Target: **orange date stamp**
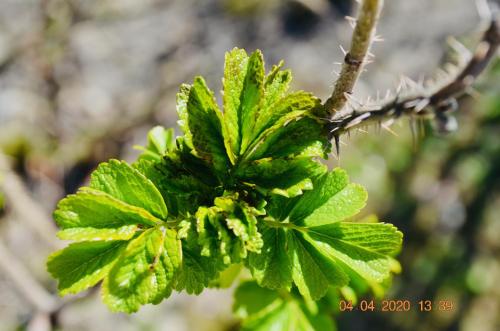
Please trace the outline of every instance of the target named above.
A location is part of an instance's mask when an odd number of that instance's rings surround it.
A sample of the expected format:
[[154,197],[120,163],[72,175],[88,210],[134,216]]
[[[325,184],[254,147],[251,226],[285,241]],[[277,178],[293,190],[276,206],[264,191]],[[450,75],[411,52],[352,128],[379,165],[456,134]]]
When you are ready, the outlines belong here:
[[357,311],[366,312],[372,312],[376,311],[383,312],[407,312],[412,310],[416,310],[422,312],[430,312],[436,310],[445,312],[454,310],[454,303],[450,300],[422,300],[414,302],[406,299],[390,299],[381,301],[369,300],[360,300],[357,304],[353,304],[351,301],[345,300],[339,300],[339,310],[343,312]]

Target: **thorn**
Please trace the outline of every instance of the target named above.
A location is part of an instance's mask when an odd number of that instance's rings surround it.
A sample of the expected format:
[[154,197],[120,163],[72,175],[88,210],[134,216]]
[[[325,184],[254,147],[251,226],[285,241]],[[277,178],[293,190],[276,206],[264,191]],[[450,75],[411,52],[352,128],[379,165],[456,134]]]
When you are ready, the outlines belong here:
[[430,101],[429,98],[423,98],[422,100],[418,102],[415,106],[415,112],[418,113],[422,110],[428,105]]
[[477,101],[478,100],[481,98],[482,94],[473,87],[472,86],[468,86],[465,90],[465,93],[471,96],[473,99]]
[[410,77],[405,76],[403,77],[405,80],[407,85],[414,89],[415,91],[422,92],[422,86],[420,85],[415,81],[410,78]]
[[409,120],[409,125],[411,133],[412,139],[412,145],[415,152],[417,148],[417,131],[416,124],[414,118],[410,117]]
[[365,130],[366,129],[358,128],[358,130],[359,132],[367,134],[369,132]]
[[438,80],[448,80],[449,78],[449,74],[442,68],[437,68],[436,72]]
[[388,100],[392,97],[392,93],[390,89],[387,89],[384,99],[387,100]]
[[350,113],[355,111],[355,110],[352,105],[348,102],[345,105],[345,107],[349,114]]
[[344,56],[348,53],[347,52],[342,45],[339,45],[340,48]]
[[464,64],[460,64],[448,63],[444,65],[446,66],[445,67],[452,77],[453,76],[458,76],[459,72],[465,65],[465,62]]
[[[386,121],[386,123],[382,123],[381,125],[383,129],[384,129],[396,137],[399,137],[397,133],[393,131],[390,127],[391,124],[392,126],[392,123],[388,124],[387,123]],[[392,118],[391,120],[388,121],[388,122],[391,121],[393,122]]]
[[370,112],[365,112],[356,117],[350,121],[345,125],[345,129],[349,129],[360,124],[361,123],[366,119],[371,116]]
[[363,107],[363,106],[362,102],[361,102],[352,96],[353,95],[347,92],[344,92],[344,96],[346,100],[350,103],[355,106],[357,106],[353,108],[359,108]]
[[372,42],[381,42],[385,41],[383,37],[380,35],[375,35],[372,40],[374,41]]
[[381,124],[384,126],[388,127],[392,126],[395,121],[395,119],[391,118],[389,119],[383,123]]
[[403,88],[403,80],[400,79],[400,80],[396,89],[396,93],[398,96],[401,92]]
[[421,101],[418,99],[411,99],[413,100],[406,101],[403,105],[404,108],[408,109],[415,108],[415,106]]
[[342,66],[342,63],[340,62],[336,62],[338,61],[334,62],[333,61],[333,65],[338,65]]
[[348,22],[351,27],[352,28],[354,29],[357,23],[357,22],[356,18],[349,16],[345,16],[345,18]]
[[467,62],[471,59],[472,55],[472,53],[460,42],[455,38],[450,36],[447,40],[447,41],[449,45],[459,56],[459,60],[462,64]]
[[420,75],[417,83],[421,86],[423,87],[421,88],[425,88],[425,76],[423,73],[421,74]]
[[406,77],[408,76],[402,75],[400,75],[400,78],[401,90],[404,91],[408,90],[409,86],[407,82],[407,79],[410,79]]
[[336,150],[337,157],[340,159],[340,140],[339,135],[334,135],[335,146]]
[[[365,58],[364,62],[363,60],[363,65],[365,66],[374,62],[374,60],[367,58]],[[362,70],[365,72],[368,70],[364,69]]]

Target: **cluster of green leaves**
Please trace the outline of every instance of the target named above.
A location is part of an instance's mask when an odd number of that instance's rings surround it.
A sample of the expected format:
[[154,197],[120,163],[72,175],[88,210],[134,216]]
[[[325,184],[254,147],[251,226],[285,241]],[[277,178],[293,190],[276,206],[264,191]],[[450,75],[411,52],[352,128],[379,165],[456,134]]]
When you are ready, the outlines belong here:
[[[285,325],[296,325],[298,330],[327,330],[328,318],[315,309],[314,301],[323,298],[331,288],[345,289],[357,285],[373,288],[385,283],[398,264],[393,258],[401,246],[402,235],[390,224],[349,222],[365,204],[366,192],[360,185],[350,183],[346,173],[340,169],[329,171],[318,159],[327,155],[331,147],[322,121],[317,116],[322,113],[321,103],[316,97],[303,91],[288,92],[292,73],[281,69],[282,62],[265,75],[263,56],[258,50],[249,56],[244,50],[235,49],[227,53],[223,83],[222,112],[202,77],[196,77],[192,85],[182,85],[177,97],[179,124],[184,134],[175,138],[173,130],[155,126],[148,135],[148,144],[134,164],[113,160],[103,163],[92,173],[89,186],[61,200],[53,216],[60,228],[59,238],[75,242],[49,257],[48,270],[58,280],[60,294],[76,293],[102,282],[103,301],[114,311],[135,312],[144,304],[159,302],[175,290],[197,295],[206,287],[225,283],[219,276],[229,270],[234,279],[233,266],[246,266],[256,282],[242,285],[236,294],[238,314],[248,317],[247,329],[268,330],[267,324],[279,318]],[[261,294],[265,299],[255,308],[243,298]],[[268,304],[275,308],[264,308]]]
[[233,307],[235,314],[243,320],[242,327],[243,331],[295,330],[306,331],[318,330],[319,331],[331,331],[335,330],[333,322],[330,316],[332,305],[338,305],[338,301],[334,303],[336,297],[330,295],[325,297],[318,301],[312,301],[300,296],[300,294],[294,289],[291,291],[271,290],[260,286],[255,282],[251,281],[244,281],[238,287],[235,292],[235,302]]

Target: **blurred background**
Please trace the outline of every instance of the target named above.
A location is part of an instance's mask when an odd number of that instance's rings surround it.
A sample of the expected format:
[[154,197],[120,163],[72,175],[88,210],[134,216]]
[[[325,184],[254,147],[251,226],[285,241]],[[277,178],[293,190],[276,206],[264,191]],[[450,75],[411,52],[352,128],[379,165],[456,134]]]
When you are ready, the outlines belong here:
[[[232,290],[208,290],[198,297],[176,294],[158,306],[146,306],[133,316],[109,313],[96,291],[66,299],[60,307],[55,284],[45,269],[46,256],[64,244],[56,239],[51,213],[59,199],[81,187],[97,164],[110,158],[132,159],[139,153],[131,146],[144,143],[148,129],[157,124],[176,128],[175,95],[179,86],[201,73],[214,91],[220,90],[225,51],[237,46],[249,50],[262,49],[269,67],[283,58],[294,74],[293,88],[311,91],[324,99],[329,95],[342,54],[339,45],[348,48],[352,30],[344,16],[355,16],[356,2],[348,0],[47,0],[0,0],[0,330],[200,330],[237,330],[237,322],[231,316]],[[500,127],[500,63],[498,59],[476,84],[477,93],[462,100],[458,116],[459,130],[444,137],[436,134],[428,124],[424,133],[416,142],[411,136],[408,121],[399,121],[390,132],[372,129],[342,139],[340,158],[331,155],[329,165],[345,167],[353,180],[367,187],[370,197],[364,215],[375,214],[399,227],[405,235],[404,248],[399,257],[404,271],[395,278],[387,297],[397,299],[451,301],[454,307],[449,311],[390,313],[344,313],[336,318],[339,330],[442,330],[489,331],[500,330]],[[447,38],[453,35],[471,49],[480,37],[481,25],[473,0],[404,0],[386,1],[378,31],[385,40],[372,48],[376,58],[357,86],[356,95],[362,97],[396,87],[402,74],[414,79],[433,76],[451,58]]]

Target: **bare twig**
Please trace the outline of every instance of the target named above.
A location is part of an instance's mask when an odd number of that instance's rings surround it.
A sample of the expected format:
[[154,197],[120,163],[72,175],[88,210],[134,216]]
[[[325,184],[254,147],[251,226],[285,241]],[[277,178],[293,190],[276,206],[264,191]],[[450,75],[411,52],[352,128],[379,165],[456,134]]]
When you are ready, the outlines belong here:
[[5,195],[7,204],[18,218],[32,229],[52,248],[60,248],[55,239],[56,229],[55,224],[50,217],[47,211],[43,209],[38,202],[33,199],[18,175],[13,172],[5,156],[0,153],[0,172],[3,177],[2,187]]
[[347,101],[346,94],[351,94],[358,78],[366,61],[368,52],[375,29],[379,14],[383,4],[383,0],[364,0],[360,8],[351,42],[351,49],[345,54],[344,63],[341,72],[330,97],[325,103],[326,116],[330,117],[336,112],[342,110]]
[[50,294],[30,273],[7,248],[0,238],[0,270],[2,270],[2,274],[8,276],[12,283],[16,288],[29,302],[38,311],[46,313],[55,311],[60,305],[59,300]]
[[377,123],[390,125],[394,120],[404,115],[413,118],[435,118],[440,128],[445,131],[449,129],[448,125],[450,124],[447,112],[456,109],[457,105],[457,98],[463,95],[466,91],[496,55],[500,44],[500,27],[498,18],[493,15],[489,27],[485,32],[473,55],[465,66],[451,82],[433,91],[402,99],[397,96],[391,101],[381,106],[366,110],[353,110],[345,114],[339,114],[338,118],[333,118],[329,126],[330,137],[337,141],[340,135],[356,128],[372,123]]

